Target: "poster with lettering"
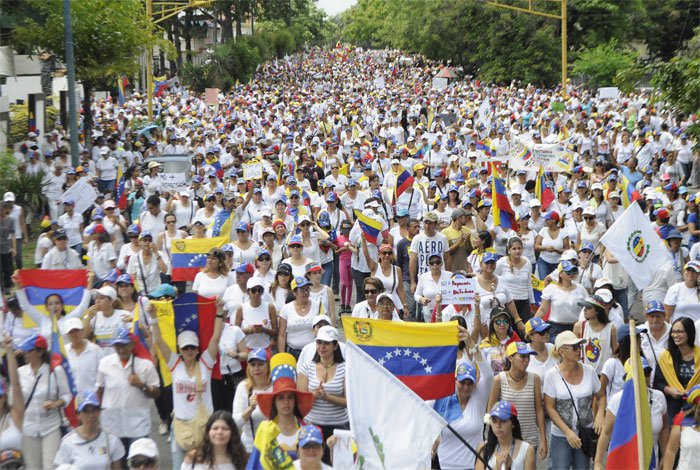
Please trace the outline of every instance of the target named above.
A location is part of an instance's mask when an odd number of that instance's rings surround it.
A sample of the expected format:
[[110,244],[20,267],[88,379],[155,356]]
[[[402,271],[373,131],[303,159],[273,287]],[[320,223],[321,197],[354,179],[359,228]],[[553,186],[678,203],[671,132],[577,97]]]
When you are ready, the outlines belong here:
[[258,179],[262,179],[263,175],[263,167],[262,163],[258,161],[253,161],[255,162],[244,164],[243,167],[243,176],[246,181]]
[[440,286],[443,305],[473,305],[475,301],[475,286],[476,278],[457,275],[450,279],[441,280],[441,284]]
[[68,199],[73,199],[75,203],[74,209],[75,213],[81,213],[88,209],[94,202],[98,195],[96,190],[89,182],[87,178],[80,178],[77,182],[66,191],[59,199],[61,203]]

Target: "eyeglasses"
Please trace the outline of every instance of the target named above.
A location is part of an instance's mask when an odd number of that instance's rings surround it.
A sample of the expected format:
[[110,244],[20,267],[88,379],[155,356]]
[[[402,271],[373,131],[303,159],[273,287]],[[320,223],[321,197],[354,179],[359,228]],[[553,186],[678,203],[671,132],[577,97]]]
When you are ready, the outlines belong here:
[[270,262],[271,260],[271,258],[269,257],[260,257],[259,256],[258,261],[263,262]]
[[373,294],[377,294],[378,292],[378,290],[376,289],[365,289],[364,292],[366,295]]
[[440,260],[430,261],[429,264],[431,266],[437,266],[442,264],[442,261]]
[[596,218],[593,216],[584,216],[584,220],[593,220]]
[[[573,345],[569,345],[565,347],[566,349],[570,349],[573,351],[578,351],[581,349],[581,345],[580,344],[577,344]],[[564,349],[565,348],[563,347],[560,349]]]
[[129,464],[131,468],[147,467],[151,467],[155,466],[158,462],[156,458],[140,457],[134,457],[129,460]]
[[509,320],[505,319],[496,319],[495,321],[494,319],[494,324],[498,326],[505,326],[509,325]]
[[250,289],[249,288],[249,292],[253,294],[262,294],[264,290],[262,287],[255,287]]
[[297,291],[303,293],[309,293],[310,291],[310,287],[308,286],[303,286],[305,287],[301,287],[297,288]]

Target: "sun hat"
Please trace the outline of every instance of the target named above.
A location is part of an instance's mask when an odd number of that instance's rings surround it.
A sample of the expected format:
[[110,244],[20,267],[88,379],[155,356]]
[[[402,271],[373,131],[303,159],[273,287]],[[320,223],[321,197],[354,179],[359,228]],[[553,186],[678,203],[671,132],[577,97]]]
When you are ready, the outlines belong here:
[[260,393],[256,395],[258,405],[263,415],[269,418],[271,415],[275,397],[279,394],[287,392],[294,392],[296,399],[296,405],[302,417],[307,415],[311,411],[315,398],[312,392],[303,392],[297,389],[296,380],[297,379],[296,360],[290,353],[276,353],[270,360],[272,392]]

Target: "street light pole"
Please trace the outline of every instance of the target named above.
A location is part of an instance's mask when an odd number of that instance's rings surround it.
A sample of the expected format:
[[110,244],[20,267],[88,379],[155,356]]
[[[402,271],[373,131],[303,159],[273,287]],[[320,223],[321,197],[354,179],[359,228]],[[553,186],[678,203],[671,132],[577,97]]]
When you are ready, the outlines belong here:
[[[153,75],[152,71],[153,53],[152,47],[150,44],[147,48],[146,61],[146,88],[148,108],[148,119],[149,123],[153,122]],[[146,14],[147,20],[149,37],[152,33],[153,29],[152,4],[152,0],[145,0],[146,6]]]
[[[79,165],[79,156],[77,120],[76,83],[75,67],[71,13],[71,0],[63,0],[64,14],[65,57],[68,76],[68,105],[69,109],[68,118],[69,121],[68,126],[70,134],[70,141],[71,163],[74,168]],[[85,136],[86,143],[90,136]],[[89,97],[84,98],[89,100]]]

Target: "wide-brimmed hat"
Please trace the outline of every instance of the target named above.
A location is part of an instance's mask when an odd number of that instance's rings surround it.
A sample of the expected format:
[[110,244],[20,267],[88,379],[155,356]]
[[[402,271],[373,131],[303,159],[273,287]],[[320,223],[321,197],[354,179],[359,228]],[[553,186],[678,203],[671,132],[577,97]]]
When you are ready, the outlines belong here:
[[272,392],[256,394],[257,403],[263,415],[269,418],[271,414],[275,398],[279,393],[291,392],[295,393],[296,400],[296,404],[302,416],[306,416],[312,409],[315,397],[311,392],[303,392],[297,389],[296,379],[297,375],[295,358],[290,353],[278,353],[272,357],[270,361],[271,379],[273,388]]

